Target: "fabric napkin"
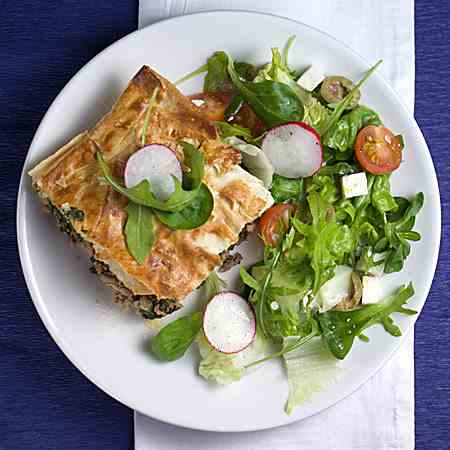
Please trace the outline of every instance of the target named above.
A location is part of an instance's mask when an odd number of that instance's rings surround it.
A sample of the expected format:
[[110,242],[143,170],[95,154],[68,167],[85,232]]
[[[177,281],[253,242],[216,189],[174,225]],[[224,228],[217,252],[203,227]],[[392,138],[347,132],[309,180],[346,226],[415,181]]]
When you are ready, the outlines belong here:
[[[414,449],[414,372],[413,333],[411,333],[402,347],[389,363],[356,392],[336,405],[321,413],[296,423],[274,429],[242,433],[220,433],[195,431],[165,424],[135,412],[135,450],[234,450],[349,449]],[[349,45],[371,62],[384,58],[383,74],[389,80],[412,113],[414,105],[414,2],[410,0],[382,1],[376,0],[317,0],[313,2],[270,0],[139,0],[139,28],[172,16],[208,10],[231,9],[251,10],[270,13],[294,19],[323,30]]]

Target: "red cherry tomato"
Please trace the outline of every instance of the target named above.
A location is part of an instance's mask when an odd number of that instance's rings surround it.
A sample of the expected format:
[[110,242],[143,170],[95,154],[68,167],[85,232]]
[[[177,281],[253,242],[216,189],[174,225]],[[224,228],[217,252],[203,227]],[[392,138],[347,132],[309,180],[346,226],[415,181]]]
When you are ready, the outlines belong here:
[[260,220],[259,226],[261,235],[266,245],[273,247],[277,246],[289,227],[289,221],[291,216],[295,211],[295,206],[290,203],[280,203],[274,205],[264,213]]
[[368,125],[359,132],[355,141],[354,148],[356,158],[362,167],[367,171],[376,175],[390,173],[399,167],[402,157],[402,141],[401,137],[395,135],[387,128],[383,126]]

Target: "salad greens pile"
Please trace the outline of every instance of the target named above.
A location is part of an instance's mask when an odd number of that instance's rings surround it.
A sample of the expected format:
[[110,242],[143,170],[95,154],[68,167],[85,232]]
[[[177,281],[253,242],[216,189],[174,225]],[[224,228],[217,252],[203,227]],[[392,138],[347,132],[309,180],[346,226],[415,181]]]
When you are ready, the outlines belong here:
[[[276,204],[261,218],[260,233],[264,243],[264,258],[250,268],[240,267],[240,276],[244,285],[243,294],[254,307],[257,321],[257,340],[243,355],[224,355],[210,347],[202,335],[200,312],[167,325],[153,340],[152,349],[160,359],[171,360],[184,354],[187,347],[197,338],[201,353],[200,375],[223,384],[241,378],[248,369],[275,357],[284,356],[290,389],[287,411],[291,412],[295,406],[309,399],[313,393],[325,387],[338,371],[337,361],[347,357],[356,339],[368,341],[365,331],[377,323],[393,336],[400,336],[401,332],[393,317],[394,313],[409,315],[417,313],[404,306],[415,293],[411,283],[400,287],[384,299],[364,305],[364,281],[402,270],[411,249],[410,242],[420,240],[420,234],[414,228],[416,218],[425,200],[421,192],[411,198],[394,196],[391,191],[389,169],[377,170],[356,155],[360,136],[369,136],[365,141],[370,152],[379,144],[377,133],[384,133],[385,145],[394,140],[401,154],[404,144],[400,136],[391,137],[378,114],[367,106],[359,104],[361,86],[376,69],[381,61],[366,72],[359,82],[355,84],[343,77],[333,77],[328,84],[341,83],[342,97],[330,103],[323,94],[322,83],[309,92],[298,81],[301,73],[288,67],[288,53],[294,39],[290,38],[283,52],[273,47],[271,63],[259,68],[247,63],[236,63],[224,52],[216,52],[202,69],[207,71],[204,85],[205,91],[224,91],[232,93],[232,99],[225,111],[224,120],[216,124],[222,140],[240,150],[243,156],[243,165],[269,187]],[[315,173],[307,178],[290,179],[274,172],[261,149],[261,136],[255,136],[250,128],[233,122],[233,118],[244,104],[248,105],[267,129],[282,124],[301,121],[314,128],[320,137],[323,148],[323,166]],[[341,178],[363,172],[367,185],[366,193],[355,196],[345,196]],[[324,304],[325,290],[340,292],[339,300],[330,305]],[[341,287],[343,276],[346,280],[343,296]],[[248,356],[263,355],[249,361]]]

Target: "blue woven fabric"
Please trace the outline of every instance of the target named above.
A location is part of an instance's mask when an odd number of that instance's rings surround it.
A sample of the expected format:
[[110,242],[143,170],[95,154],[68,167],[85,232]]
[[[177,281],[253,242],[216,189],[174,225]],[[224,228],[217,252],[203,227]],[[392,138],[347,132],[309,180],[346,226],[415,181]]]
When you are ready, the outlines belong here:
[[[21,1],[0,2],[0,253],[1,257],[0,278],[0,449],[64,450],[79,449],[133,449],[132,411],[109,397],[85,379],[65,357],[48,335],[33,306],[23,279],[17,252],[15,229],[15,204],[20,171],[29,145],[40,120],[53,99],[78,69],[104,48],[137,27],[137,0],[115,0],[88,2],[73,0]],[[443,207],[443,237],[438,271],[428,300],[416,327],[416,441],[418,449],[444,449],[450,446],[450,354],[448,347],[450,340],[450,292],[447,275],[450,258],[448,237],[450,188],[450,140],[447,132],[450,121],[449,95],[450,63],[450,3],[437,0],[416,0],[416,117],[428,141],[438,173]]]

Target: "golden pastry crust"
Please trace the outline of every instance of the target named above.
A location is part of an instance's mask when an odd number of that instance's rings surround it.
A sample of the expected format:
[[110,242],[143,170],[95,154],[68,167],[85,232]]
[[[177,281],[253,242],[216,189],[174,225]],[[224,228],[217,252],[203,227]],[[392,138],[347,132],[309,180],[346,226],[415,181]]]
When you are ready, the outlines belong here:
[[[35,167],[30,173],[42,197],[46,198],[57,208],[71,207],[83,211],[84,219],[72,221],[72,225],[80,236],[92,246],[96,259],[105,262],[116,277],[135,294],[151,294],[159,298],[182,299],[198,286],[221,261],[220,253],[238,241],[239,233],[247,223],[252,222],[272,204],[272,198],[261,182],[239,167],[240,153],[221,142],[213,125],[195,110],[191,102],[177,90],[175,86],[145,65],[135,76],[109,113],[90,130],[79,135],[57,152]],[[156,223],[156,239],[150,254],[144,264],[138,265],[128,252],[123,233],[123,227],[127,217],[126,210],[127,198],[113,191],[102,177],[95,156],[99,147],[116,177],[122,177],[127,158],[141,146],[143,124],[149,101],[156,87],[158,89],[145,139],[146,143],[162,143],[175,150],[182,161],[182,151],[178,142],[183,139],[196,140],[204,153],[207,166],[204,180],[213,194],[215,203],[213,212],[207,223],[194,230],[170,230],[160,223]]]

